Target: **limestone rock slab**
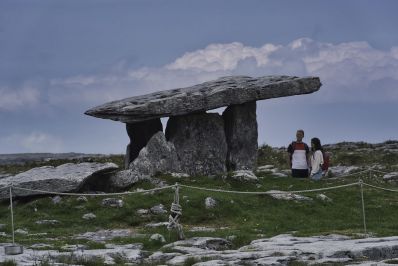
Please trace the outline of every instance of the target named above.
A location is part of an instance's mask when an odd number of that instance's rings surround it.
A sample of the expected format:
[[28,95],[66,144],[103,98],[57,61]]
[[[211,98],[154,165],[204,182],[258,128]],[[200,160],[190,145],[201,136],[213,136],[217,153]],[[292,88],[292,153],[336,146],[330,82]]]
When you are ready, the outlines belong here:
[[258,137],[256,114],[256,102],[250,102],[239,105],[233,105],[226,108],[222,115],[224,120],[226,138],[228,146],[227,159],[227,167],[228,171],[243,170],[255,170],[256,168],[258,145],[257,141]]
[[171,117],[168,121],[166,129],[166,136],[167,140],[174,144],[181,164],[181,171],[191,175],[216,175],[226,172],[226,165],[227,145],[224,130],[224,123],[222,117],[217,113],[203,113],[194,114],[181,116]]
[[281,97],[303,94],[308,94],[317,91],[321,87],[321,83],[318,77],[271,76],[266,76],[255,78],[244,76],[229,76],[189,87],[163,91],[153,93],[110,102],[90,109],[85,112],[86,115],[128,123],[134,123],[156,118],[183,115],[195,112],[201,112],[214,109],[225,106],[240,104],[260,100]]
[[178,159],[176,150],[173,143],[167,141],[164,133],[159,131],[154,135],[152,137],[144,148],[140,151],[138,156],[129,166],[128,170],[121,171],[110,177],[109,181],[110,186],[116,190],[128,187],[141,180],[149,179],[157,173],[163,173],[180,172],[180,164]]
[[[14,185],[14,186],[23,188],[56,192],[62,192],[79,191],[87,182],[93,182],[91,179],[98,177],[100,179],[101,175],[111,172],[119,168],[115,163],[90,163],[86,162],[77,164],[69,163],[61,165],[56,167],[50,166],[37,167],[11,177],[0,179],[0,187]],[[43,192],[34,192],[15,189],[13,191],[13,195],[18,196],[26,196],[43,194],[47,194]],[[8,190],[0,190],[0,199],[4,199],[9,197]]]

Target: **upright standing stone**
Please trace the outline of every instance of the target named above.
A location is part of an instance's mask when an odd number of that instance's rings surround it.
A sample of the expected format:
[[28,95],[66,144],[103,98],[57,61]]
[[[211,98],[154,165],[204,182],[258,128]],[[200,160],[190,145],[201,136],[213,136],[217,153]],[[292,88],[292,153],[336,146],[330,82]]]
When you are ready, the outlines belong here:
[[167,140],[174,144],[179,158],[183,171],[191,175],[212,175],[221,174],[226,172],[226,164],[227,146],[224,129],[224,123],[222,117],[216,113],[203,113],[172,117],[168,121],[166,129],[166,136]]
[[229,171],[242,170],[253,170],[256,168],[258,144],[257,141],[258,136],[256,116],[256,102],[251,102],[238,105],[232,105],[226,108],[222,115],[224,119],[226,139],[228,144],[227,163],[227,168]]
[[126,152],[125,163],[125,167],[128,168],[129,164],[137,158],[139,153],[141,149],[145,147],[150,139],[159,131],[163,131],[163,127],[161,122],[159,118],[155,119],[140,122],[131,124],[132,123],[126,123],[126,127],[127,133],[130,139],[130,143],[127,147]]

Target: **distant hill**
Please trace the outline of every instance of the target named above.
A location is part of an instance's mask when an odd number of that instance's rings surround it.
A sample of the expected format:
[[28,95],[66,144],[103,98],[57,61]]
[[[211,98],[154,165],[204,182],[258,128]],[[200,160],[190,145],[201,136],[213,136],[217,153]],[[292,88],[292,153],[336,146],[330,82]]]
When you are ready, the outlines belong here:
[[0,154],[0,165],[19,164],[23,164],[29,162],[45,161],[56,160],[69,160],[89,158],[101,158],[108,157],[111,155],[97,154],[92,154],[76,153],[70,152],[72,153],[29,153],[7,154]]

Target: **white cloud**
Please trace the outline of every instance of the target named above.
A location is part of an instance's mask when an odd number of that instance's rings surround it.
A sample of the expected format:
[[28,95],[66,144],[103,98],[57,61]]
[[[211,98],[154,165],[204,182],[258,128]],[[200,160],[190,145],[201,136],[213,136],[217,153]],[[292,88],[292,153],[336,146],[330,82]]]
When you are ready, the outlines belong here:
[[39,102],[40,92],[37,88],[29,86],[25,86],[21,88],[0,87],[0,110],[6,110],[11,111],[16,110],[21,108],[32,107],[36,106]]
[[167,69],[178,70],[196,69],[198,70],[211,72],[214,71],[226,71],[235,69],[240,61],[249,58],[254,58],[258,66],[266,65],[269,61],[267,56],[280,48],[272,44],[267,44],[259,48],[248,47],[238,42],[228,44],[214,44],[208,45],[205,49],[187,53],[170,64],[166,66]]
[[335,44],[318,42],[307,38],[300,38],[286,45],[266,44],[258,48],[247,46],[237,42],[226,44],[211,44],[203,49],[186,53],[172,62],[160,68],[123,69],[123,67],[114,68],[107,73],[89,76],[79,76],[51,81],[48,98],[50,103],[57,105],[68,104],[80,104],[88,107],[110,101],[161,90],[183,87],[214,79],[225,75],[248,75],[252,76],[275,75],[319,76],[323,85],[320,91],[312,96],[316,102],[398,102],[398,47],[392,47],[390,51],[377,50],[365,42],[351,42]]
[[0,144],[4,149],[3,153],[7,152],[7,147],[10,147],[10,150],[17,150],[21,152],[52,152],[56,153],[59,152],[64,151],[64,145],[62,139],[59,138],[46,133],[40,132],[32,132],[27,134],[18,134],[18,133],[7,136],[0,139]]

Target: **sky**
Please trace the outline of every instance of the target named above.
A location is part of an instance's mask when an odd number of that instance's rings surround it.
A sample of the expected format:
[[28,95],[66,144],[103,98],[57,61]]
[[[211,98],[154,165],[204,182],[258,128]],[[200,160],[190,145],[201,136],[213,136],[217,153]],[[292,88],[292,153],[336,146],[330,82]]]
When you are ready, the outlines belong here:
[[315,0],[268,0],[202,0],[198,1],[176,0],[145,0],[139,1],[105,0],[43,0],[39,1],[1,0],[0,5],[0,153],[53,152],[124,153],[129,140],[123,123],[90,117],[82,114],[88,109],[106,102],[157,91],[184,87],[230,75],[266,76],[271,75],[319,76],[323,85],[320,90],[313,94],[257,101],[257,116],[260,145],[285,146],[293,140],[297,129],[304,129],[306,143],[313,137],[319,137],[324,144],[345,141],[364,141],[374,143],[398,138],[398,15],[398,1],[376,0]]

